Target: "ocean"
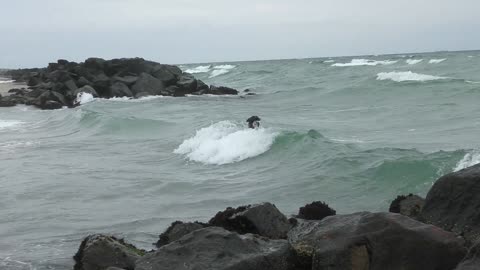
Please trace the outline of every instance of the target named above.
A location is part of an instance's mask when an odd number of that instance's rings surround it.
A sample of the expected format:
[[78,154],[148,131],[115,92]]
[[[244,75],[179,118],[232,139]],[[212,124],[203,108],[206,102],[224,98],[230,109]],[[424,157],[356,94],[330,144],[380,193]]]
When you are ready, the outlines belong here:
[[[480,162],[480,107],[478,103],[480,92],[480,51],[393,55],[193,64],[179,66],[209,84],[224,85],[241,90],[248,89],[257,95],[226,96],[148,97],[137,100],[119,98],[108,100],[86,98],[80,108],[43,111],[25,105],[0,109],[0,269],[38,270],[72,269],[73,256],[84,237],[91,233],[113,234],[146,249],[152,249],[160,233],[173,221],[205,221],[226,207],[270,201],[286,214],[295,214],[300,206],[318,200],[325,201],[340,214],[362,211],[387,211],[390,203],[397,195],[412,193],[424,196],[439,176]],[[245,119],[256,114],[262,119],[260,130],[247,129]],[[5,89],[13,85],[4,79],[0,86]]]

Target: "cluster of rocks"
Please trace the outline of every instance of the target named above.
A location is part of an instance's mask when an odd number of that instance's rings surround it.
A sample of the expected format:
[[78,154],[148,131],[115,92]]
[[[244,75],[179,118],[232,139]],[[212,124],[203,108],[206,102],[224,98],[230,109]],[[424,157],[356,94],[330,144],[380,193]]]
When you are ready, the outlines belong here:
[[5,74],[18,82],[23,82],[27,84],[28,88],[10,90],[10,95],[2,97],[0,95],[0,107],[14,106],[18,104],[33,105],[42,109],[57,109],[65,106],[72,107],[79,105],[77,98],[83,93],[87,93],[95,97],[109,98],[116,97],[124,97],[139,98],[144,96],[157,95],[180,97],[187,95],[201,95],[205,94],[220,95],[237,95],[238,91],[231,88],[219,86],[209,86],[189,73],[182,72],[177,66],[160,64],[152,61],[148,61],[141,58],[131,58],[107,60],[99,58],[90,58],[81,63],[70,62],[66,60],[59,60],[55,63],[51,63],[45,68],[11,70]]
[[386,270],[459,270],[480,269],[480,195],[480,164],[442,177],[434,185],[425,199],[415,195],[400,196],[393,201],[388,212],[373,213],[367,212],[339,215],[324,202],[314,202],[299,209],[298,215],[288,218],[270,203],[229,208],[217,213],[208,223],[176,221],[161,235],[155,250],[146,252],[111,236],[99,235],[88,236],[82,243],[75,257],[75,270],[102,270],[106,269],[151,270],[207,269],[214,270],[323,270]]

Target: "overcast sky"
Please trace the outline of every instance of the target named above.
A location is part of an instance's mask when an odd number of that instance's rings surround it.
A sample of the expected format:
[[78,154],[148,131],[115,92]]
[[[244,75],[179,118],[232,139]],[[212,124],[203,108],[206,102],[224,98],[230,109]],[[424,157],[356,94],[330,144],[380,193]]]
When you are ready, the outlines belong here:
[[480,0],[468,0],[290,0],[123,0],[0,0],[0,67],[24,67],[43,66],[59,58],[80,61],[91,56],[107,58],[138,56],[164,63],[182,63],[290,58],[431,51],[480,49]]

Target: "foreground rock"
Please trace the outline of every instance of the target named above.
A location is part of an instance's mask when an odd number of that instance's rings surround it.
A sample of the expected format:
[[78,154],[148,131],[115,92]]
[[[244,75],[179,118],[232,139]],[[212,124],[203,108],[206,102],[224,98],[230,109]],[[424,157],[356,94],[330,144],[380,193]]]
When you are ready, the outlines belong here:
[[132,245],[127,243],[120,239],[111,236],[99,235],[92,235],[85,238],[81,244],[77,253],[74,257],[76,263],[74,267],[75,270],[103,270],[109,267],[116,267],[126,269],[134,269],[136,260],[145,254],[145,251],[138,249]]
[[304,268],[316,270],[324,269],[349,270],[355,269],[390,270],[448,270],[453,269],[467,252],[463,246],[464,242],[453,234],[442,230],[432,225],[427,225],[404,216],[390,213],[376,213],[362,212],[354,214],[331,216],[319,221],[302,221],[289,232],[289,240]]
[[259,234],[259,235],[274,239],[285,239],[290,228],[290,224],[287,218],[271,203],[264,203],[255,205],[242,206],[235,209],[228,207],[225,211],[219,212],[209,221],[209,225],[214,226],[222,227],[228,230],[237,232],[243,234],[248,233]]
[[467,255],[457,267],[455,270],[476,270],[480,269],[480,242],[477,242],[469,251]]
[[176,221],[169,226],[166,231],[159,236],[159,239],[155,245],[158,247],[165,245],[177,240],[186,235],[192,232],[206,227],[208,225],[197,222],[189,222],[185,223],[180,221]]
[[422,213],[422,218],[427,222],[465,237],[469,243],[474,243],[479,238],[480,234],[480,164],[463,170],[446,175],[437,180],[427,195],[424,207]]
[[179,240],[163,247],[153,253],[146,255],[139,260],[136,265],[135,270],[182,270],[186,269],[231,270],[285,270],[292,269],[289,260],[291,258],[292,252],[288,241],[284,240],[271,240],[250,234],[242,235],[217,227],[211,227],[197,230],[185,236]]
[[401,195],[396,198],[390,205],[389,212],[402,214],[411,218],[415,219],[419,219],[423,208],[425,203],[425,199],[413,194],[406,195],[408,196]]
[[[193,95],[211,94],[216,95],[237,95],[239,91],[226,87],[209,86],[192,75],[181,71],[177,66],[163,65],[152,61],[148,61],[141,58],[136,58],[105,60],[98,58],[90,58],[81,63],[70,62],[66,60],[59,60],[55,63],[50,63],[47,68],[14,70],[8,71],[8,75],[18,82],[25,82],[29,87],[30,91],[17,91],[12,93],[12,97],[0,97],[0,106],[5,107],[20,104],[34,105],[42,109],[57,109],[65,106],[72,107],[79,105],[76,99],[79,94],[83,92],[104,98],[121,97],[132,97],[137,98],[149,95],[158,95],[179,97],[192,94]],[[44,93],[48,92],[41,101],[33,101]]]

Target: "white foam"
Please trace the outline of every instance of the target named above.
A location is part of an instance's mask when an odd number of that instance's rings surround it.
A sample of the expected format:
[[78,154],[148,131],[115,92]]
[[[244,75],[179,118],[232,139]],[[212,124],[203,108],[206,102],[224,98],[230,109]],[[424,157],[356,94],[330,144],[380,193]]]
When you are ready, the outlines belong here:
[[206,73],[210,71],[211,67],[211,65],[206,65],[204,66],[198,66],[194,68],[185,70],[185,72],[193,74],[200,73]]
[[216,65],[218,66],[214,66],[212,71],[211,72],[210,78],[211,78],[215,77],[231,72],[229,71],[237,67],[233,65]]
[[237,125],[229,121],[222,121],[198,130],[194,136],[184,141],[173,153],[185,155],[190,160],[207,164],[214,164],[219,165],[237,162],[257,156],[268,151],[273,143],[275,138],[279,134],[268,129],[263,128],[257,129],[250,129],[240,125]]
[[347,63],[336,63],[331,66],[338,67],[342,67],[361,66],[370,66],[385,65],[389,65],[397,63],[399,61],[387,60],[380,61],[365,59],[352,59],[351,62]]
[[15,120],[0,120],[0,130],[9,129],[15,129],[24,124],[24,122]]
[[336,61],[332,60],[325,60],[324,63],[333,63]]
[[410,65],[414,65],[419,63],[423,61],[423,59],[408,59],[407,58],[406,63]]
[[130,102],[141,102],[146,101],[163,98],[173,98],[169,96],[155,95],[150,95],[148,96],[144,96],[136,99],[131,97],[115,97],[107,99],[103,99],[101,100],[107,101],[111,101]]
[[93,95],[89,93],[83,92],[79,92],[81,93],[78,93],[76,98],[75,101],[75,102],[80,104],[82,105],[93,101],[94,99]]
[[377,74],[377,80],[391,80],[396,82],[411,81],[427,81],[438,80],[447,79],[449,78],[436,76],[422,74],[414,73],[410,71],[404,72],[398,72],[394,71],[396,72],[382,72]]
[[448,59],[444,58],[442,59],[432,59],[428,62],[431,64],[437,64],[442,62]]
[[13,80],[0,80],[0,84],[12,83],[16,81]]
[[457,164],[454,170],[455,172],[472,166],[480,163],[480,151],[474,151],[470,153],[467,153]]

